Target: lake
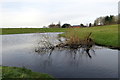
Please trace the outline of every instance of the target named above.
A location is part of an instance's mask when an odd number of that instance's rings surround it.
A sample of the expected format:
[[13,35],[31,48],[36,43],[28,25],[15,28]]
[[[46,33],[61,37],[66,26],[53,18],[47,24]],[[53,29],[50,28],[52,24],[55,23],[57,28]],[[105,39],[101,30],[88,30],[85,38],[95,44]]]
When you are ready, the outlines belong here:
[[43,38],[42,37],[43,35],[51,37],[49,39],[49,41],[55,45],[56,44],[60,41],[57,40],[57,35],[61,33],[32,33],[34,34],[17,34],[5,35],[0,35],[1,36],[2,36],[2,65],[5,66],[26,67],[25,68],[33,70],[31,71],[46,73],[52,75],[57,78],[117,78],[118,76],[118,50],[116,50],[110,49],[105,47],[95,46],[90,51],[91,59],[85,52],[81,52],[82,49],[79,50],[81,51],[76,51],[68,49],[60,49],[62,50],[56,49],[54,50],[50,56],[50,53],[48,52],[38,52],[40,53],[35,52],[35,50],[40,44],[38,45]]

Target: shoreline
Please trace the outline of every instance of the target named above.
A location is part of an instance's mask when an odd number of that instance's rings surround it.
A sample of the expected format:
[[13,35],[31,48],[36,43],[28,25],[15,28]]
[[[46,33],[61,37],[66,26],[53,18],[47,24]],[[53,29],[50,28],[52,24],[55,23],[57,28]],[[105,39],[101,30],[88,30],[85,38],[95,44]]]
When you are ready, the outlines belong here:
[[[30,69],[28,69],[24,67],[20,67],[6,66],[0,66],[0,67],[2,70],[2,76],[0,76],[4,79],[11,78],[16,78],[14,79],[19,78],[44,78],[45,80],[49,80],[50,79],[51,80],[51,79],[54,80],[56,79],[53,77],[53,76],[46,73],[43,73],[35,72]],[[16,74],[17,73],[19,74]],[[23,75],[24,75],[24,76],[23,77]],[[49,78],[49,79],[48,79],[48,78]]]
[[107,48],[116,50],[120,50],[120,47],[117,47],[105,45],[101,44],[95,43],[95,45],[103,47],[107,47]]

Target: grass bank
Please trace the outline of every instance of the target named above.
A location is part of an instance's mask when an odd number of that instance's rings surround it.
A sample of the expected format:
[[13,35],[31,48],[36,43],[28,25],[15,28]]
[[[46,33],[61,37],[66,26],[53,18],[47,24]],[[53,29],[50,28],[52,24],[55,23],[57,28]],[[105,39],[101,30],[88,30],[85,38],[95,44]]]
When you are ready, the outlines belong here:
[[31,33],[38,33],[51,32],[65,32],[66,28],[2,28],[2,34],[18,34]]
[[118,25],[108,25],[104,26],[93,27],[87,28],[3,28],[2,30],[2,34],[14,34],[29,33],[36,33],[51,32],[66,32],[66,33],[61,35],[61,36],[65,36],[65,35],[69,36],[73,35],[73,33],[78,36],[81,37],[85,37],[86,35],[87,34],[91,32],[92,32],[91,38],[95,41],[96,44],[101,45],[102,45],[114,48],[120,48],[120,46],[118,44]]
[[67,37],[75,34],[75,35],[80,37],[81,38],[87,37],[86,36],[87,34],[91,32],[92,32],[91,38],[93,39],[96,44],[106,46],[112,48],[117,48],[118,49],[119,48],[120,50],[120,46],[118,44],[118,25],[109,25],[107,26],[100,26],[96,27],[84,28],[77,28],[66,30],[68,31],[64,34],[61,34],[61,36],[66,36],[64,37],[68,36]]
[[5,67],[1,66],[0,65],[0,69],[2,69],[2,77],[3,79],[10,78],[34,78],[32,79],[39,78],[44,78],[44,80],[55,80],[53,77],[47,74],[38,73],[36,72],[32,72],[31,70],[23,68],[11,67],[7,67],[3,66]]

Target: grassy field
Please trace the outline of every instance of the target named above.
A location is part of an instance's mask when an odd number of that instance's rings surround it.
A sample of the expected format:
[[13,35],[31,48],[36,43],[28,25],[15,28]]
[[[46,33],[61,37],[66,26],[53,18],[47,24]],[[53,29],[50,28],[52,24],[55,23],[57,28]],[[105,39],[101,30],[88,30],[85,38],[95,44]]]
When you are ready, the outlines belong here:
[[[35,72],[33,72],[30,70],[23,68],[11,67],[7,67],[3,66],[5,67],[0,66],[0,69],[2,69],[2,78],[7,79],[5,78],[46,78],[43,80],[55,80],[53,77],[47,74],[43,74]],[[30,80],[31,80],[32,79],[30,79]]]
[[83,37],[87,35],[85,34],[87,34],[91,32],[92,32],[92,36],[91,37],[95,42],[96,44],[112,47],[118,47],[116,48],[120,47],[118,44],[118,25],[109,25],[105,26],[92,27],[88,28],[3,28],[2,30],[2,34],[13,34],[28,33],[32,33],[47,32],[67,32],[64,34],[62,34],[62,36],[69,35],[67,34],[72,35],[71,32],[76,33],[74,34],[80,37]]
[[38,33],[51,32],[65,32],[66,29],[64,28],[2,28],[2,34],[17,34],[30,33]]

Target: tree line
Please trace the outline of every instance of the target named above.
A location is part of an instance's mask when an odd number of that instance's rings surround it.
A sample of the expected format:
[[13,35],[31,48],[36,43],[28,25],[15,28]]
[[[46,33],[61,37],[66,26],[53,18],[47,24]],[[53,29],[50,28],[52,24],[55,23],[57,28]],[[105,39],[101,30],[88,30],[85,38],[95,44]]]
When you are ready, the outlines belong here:
[[117,16],[111,15],[110,16],[106,16],[97,18],[94,22],[94,26],[101,25],[105,25],[118,24],[118,14]]
[[[82,27],[89,27],[96,26],[109,25],[116,24],[120,23],[118,19],[118,14],[117,16],[111,15],[109,16],[107,16],[99,17],[95,19],[93,24],[91,23],[90,23],[86,25],[85,25],[81,23],[79,26]],[[47,26],[50,28],[67,28],[71,27],[71,24],[66,23],[62,25],[61,24],[59,20],[58,24],[53,24],[53,23]]]

